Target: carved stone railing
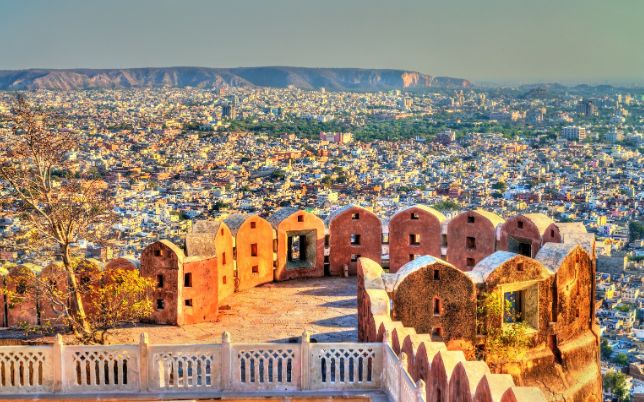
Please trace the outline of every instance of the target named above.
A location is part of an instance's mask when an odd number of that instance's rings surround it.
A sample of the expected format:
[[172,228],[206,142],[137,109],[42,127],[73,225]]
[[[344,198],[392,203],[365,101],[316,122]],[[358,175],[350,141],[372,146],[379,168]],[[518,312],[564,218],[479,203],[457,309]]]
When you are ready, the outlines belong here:
[[304,332],[301,344],[242,344],[232,343],[228,333],[224,333],[221,344],[175,345],[150,345],[146,334],[142,334],[139,345],[64,345],[59,334],[52,346],[0,346],[0,399],[27,394],[31,396],[72,395],[110,396],[117,399],[120,393],[125,400],[131,394],[169,395],[196,394],[217,397],[223,394],[264,395],[311,393],[344,394],[348,392],[383,392],[393,401],[425,402],[424,383],[415,384],[406,369],[405,354],[401,354],[402,362],[387,342],[369,343],[311,343],[308,332]]

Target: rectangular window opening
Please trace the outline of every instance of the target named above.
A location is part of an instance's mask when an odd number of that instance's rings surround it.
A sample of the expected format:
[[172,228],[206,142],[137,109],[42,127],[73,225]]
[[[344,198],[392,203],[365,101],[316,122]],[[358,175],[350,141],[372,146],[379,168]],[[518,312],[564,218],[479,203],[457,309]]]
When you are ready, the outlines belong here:
[[476,241],[475,237],[466,237],[466,248],[470,250],[475,250],[476,248]]
[[258,256],[258,247],[257,243],[252,243],[251,246],[251,256],[255,257]]
[[351,219],[354,220],[359,220],[360,218],[360,214],[358,213],[354,213],[351,215]]
[[164,286],[164,276],[160,274],[158,274],[157,277],[157,288],[163,288]]
[[409,237],[409,244],[413,246],[417,246],[420,245],[420,241],[421,235],[419,234],[410,234]]
[[156,302],[156,309],[159,310],[163,310],[165,305],[165,304],[163,299],[157,299]]
[[436,280],[440,280],[440,271],[438,269],[434,269],[433,274],[433,279]]
[[419,214],[415,212],[412,212],[411,215],[411,220],[419,220]]
[[475,259],[473,258],[467,258],[466,261],[466,266],[469,268],[473,268],[475,265]]
[[351,245],[360,245],[360,238],[361,238],[360,234],[351,234],[350,241]]
[[469,224],[475,223],[475,217],[473,216],[468,216],[467,219],[467,223],[471,223]]
[[185,273],[184,276],[184,287],[192,287],[192,274],[190,273]]
[[252,273],[255,274],[259,274],[259,269],[258,265],[254,265],[253,267],[252,265]]
[[256,222],[250,222],[250,227],[251,229],[255,229],[256,227]]
[[185,301],[184,302],[186,307],[191,307],[193,306],[192,299],[185,299]]

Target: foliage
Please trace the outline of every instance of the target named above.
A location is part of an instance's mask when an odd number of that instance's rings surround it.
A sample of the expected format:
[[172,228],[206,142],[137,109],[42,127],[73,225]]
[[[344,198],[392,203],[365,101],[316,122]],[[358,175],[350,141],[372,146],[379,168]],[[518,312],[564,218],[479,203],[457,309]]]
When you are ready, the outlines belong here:
[[[62,258],[71,295],[71,308],[62,309],[68,321],[79,324],[71,326],[74,332],[80,339],[90,335],[90,325],[87,320],[81,295],[71,262],[70,245],[82,239],[99,241],[111,222],[111,203],[107,194],[87,172],[70,173],[75,171],[75,161],[69,157],[78,151],[79,137],[65,127],[65,122],[61,117],[34,107],[22,96],[17,96],[11,112],[11,130],[2,132],[0,144],[0,178],[23,207],[22,218],[39,237],[47,243],[57,246]],[[37,247],[44,247],[41,242]]]
[[104,343],[109,330],[126,323],[134,323],[148,317],[154,311],[151,299],[148,295],[154,285],[151,279],[140,276],[138,270],[116,269],[102,272],[99,281],[89,287],[89,303],[88,308],[90,312],[89,316],[93,332],[93,340]]
[[609,360],[613,352],[612,348],[608,343],[607,339],[602,339],[601,343],[600,344],[600,348],[601,358],[604,360]]
[[507,190],[507,184],[503,181],[498,181],[492,185],[492,188],[501,192],[503,192]]
[[623,373],[612,370],[606,373],[603,377],[603,382],[604,388],[612,393],[616,397],[618,401],[623,402],[629,401],[630,398],[626,380],[626,377]]
[[629,364],[629,358],[627,354],[623,353],[619,353],[613,358],[613,362],[621,366],[625,366]]
[[[86,311],[86,317],[89,324],[89,329],[83,336],[78,338],[81,342],[104,343],[109,330],[127,323],[133,323],[149,316],[152,311],[152,302],[148,294],[154,285],[152,280],[141,276],[137,270],[117,269],[101,270],[91,261],[84,259],[72,259],[72,265],[79,283],[79,288]],[[64,267],[59,264],[52,264],[37,280],[36,285],[41,296],[55,317],[60,317],[61,323],[73,327],[80,325],[73,314],[69,314],[68,309],[71,293],[65,285],[66,275]]]
[[446,200],[437,203],[432,206],[435,209],[442,212],[447,212],[459,210],[461,208],[460,204],[455,201],[450,200]]
[[[513,310],[512,306],[498,291],[483,294],[483,302],[477,309],[477,313],[480,319],[480,325],[484,325],[485,338],[484,345],[484,360],[492,367],[498,368],[505,363],[520,361],[526,358],[531,339],[529,332],[529,328],[527,324],[518,320],[520,313]],[[510,323],[505,323],[504,317],[511,316]]]
[[633,221],[629,222],[629,237],[630,241],[639,240],[644,239],[644,221],[640,220],[636,220],[638,221]]

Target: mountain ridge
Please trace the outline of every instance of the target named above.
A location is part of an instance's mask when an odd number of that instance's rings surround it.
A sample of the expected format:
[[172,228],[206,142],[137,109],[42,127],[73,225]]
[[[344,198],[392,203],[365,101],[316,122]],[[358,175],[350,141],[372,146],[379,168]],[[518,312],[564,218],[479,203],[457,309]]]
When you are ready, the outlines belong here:
[[43,68],[16,70],[0,70],[0,90],[35,90],[39,89],[58,90],[91,89],[112,89],[166,87],[191,87],[209,89],[220,88],[224,86],[239,87],[265,87],[284,88],[291,86],[303,89],[318,89],[323,87],[330,90],[372,90],[444,88],[466,88],[472,85],[469,80],[449,77],[437,77],[411,70],[393,69],[293,67],[285,66],[245,67],[221,68],[179,66],[175,67],[153,67],[98,69],[81,68],[63,69],[49,69]]

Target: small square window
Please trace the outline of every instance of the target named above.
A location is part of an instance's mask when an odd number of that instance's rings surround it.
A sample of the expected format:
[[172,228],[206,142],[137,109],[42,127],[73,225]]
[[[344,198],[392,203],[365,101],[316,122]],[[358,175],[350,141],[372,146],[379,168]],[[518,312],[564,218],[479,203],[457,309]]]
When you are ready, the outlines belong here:
[[436,280],[440,280],[440,271],[438,269],[434,269],[433,274],[433,279]]
[[419,214],[415,212],[412,212],[410,218],[412,220],[419,220]]
[[352,254],[351,257],[351,262],[356,262],[360,256],[359,254]]
[[298,214],[297,221],[300,222],[304,222],[304,215],[300,214],[299,216]]
[[253,267],[252,265],[252,273],[255,274],[259,274],[259,269],[258,265],[254,265]]
[[184,302],[186,307],[191,307],[193,306],[192,299],[185,299],[185,301]]
[[409,244],[413,246],[417,246],[420,245],[420,241],[421,235],[419,234],[410,234],[409,237]]
[[409,261],[413,261],[416,257],[416,255],[414,254],[409,254]]
[[519,220],[517,223],[517,225],[519,229],[523,229],[524,225],[524,222]]
[[154,252],[154,256],[158,257],[162,256],[162,250],[158,249],[155,249]]
[[443,333],[442,328],[440,327],[436,327],[432,328],[432,336],[437,338],[441,338]]
[[250,222],[250,227],[251,229],[255,229],[256,227],[256,222]]
[[184,276],[184,287],[192,287],[192,274],[190,273],[185,273]]
[[517,266],[517,271],[521,271],[520,272],[524,270],[524,264],[522,263],[518,263]]
[[468,216],[467,219],[467,223],[475,223],[475,217],[473,216]]
[[358,234],[351,234],[351,236],[350,241],[351,245],[360,245],[360,237],[362,237]]
[[257,243],[252,243],[251,246],[251,256],[255,257],[258,256],[258,247]]
[[163,299],[157,299],[156,302],[156,309],[159,310],[163,310],[165,305],[165,304]]
[[164,286],[164,276],[160,274],[158,275],[157,276],[157,288],[163,288]]
[[466,248],[471,250],[476,249],[476,239],[473,237],[466,237]]
[[466,261],[466,266],[469,268],[471,268],[475,266],[475,259],[473,258],[467,258]]
[[354,220],[359,220],[360,218],[360,214],[358,213],[353,213],[351,217],[353,221]]

